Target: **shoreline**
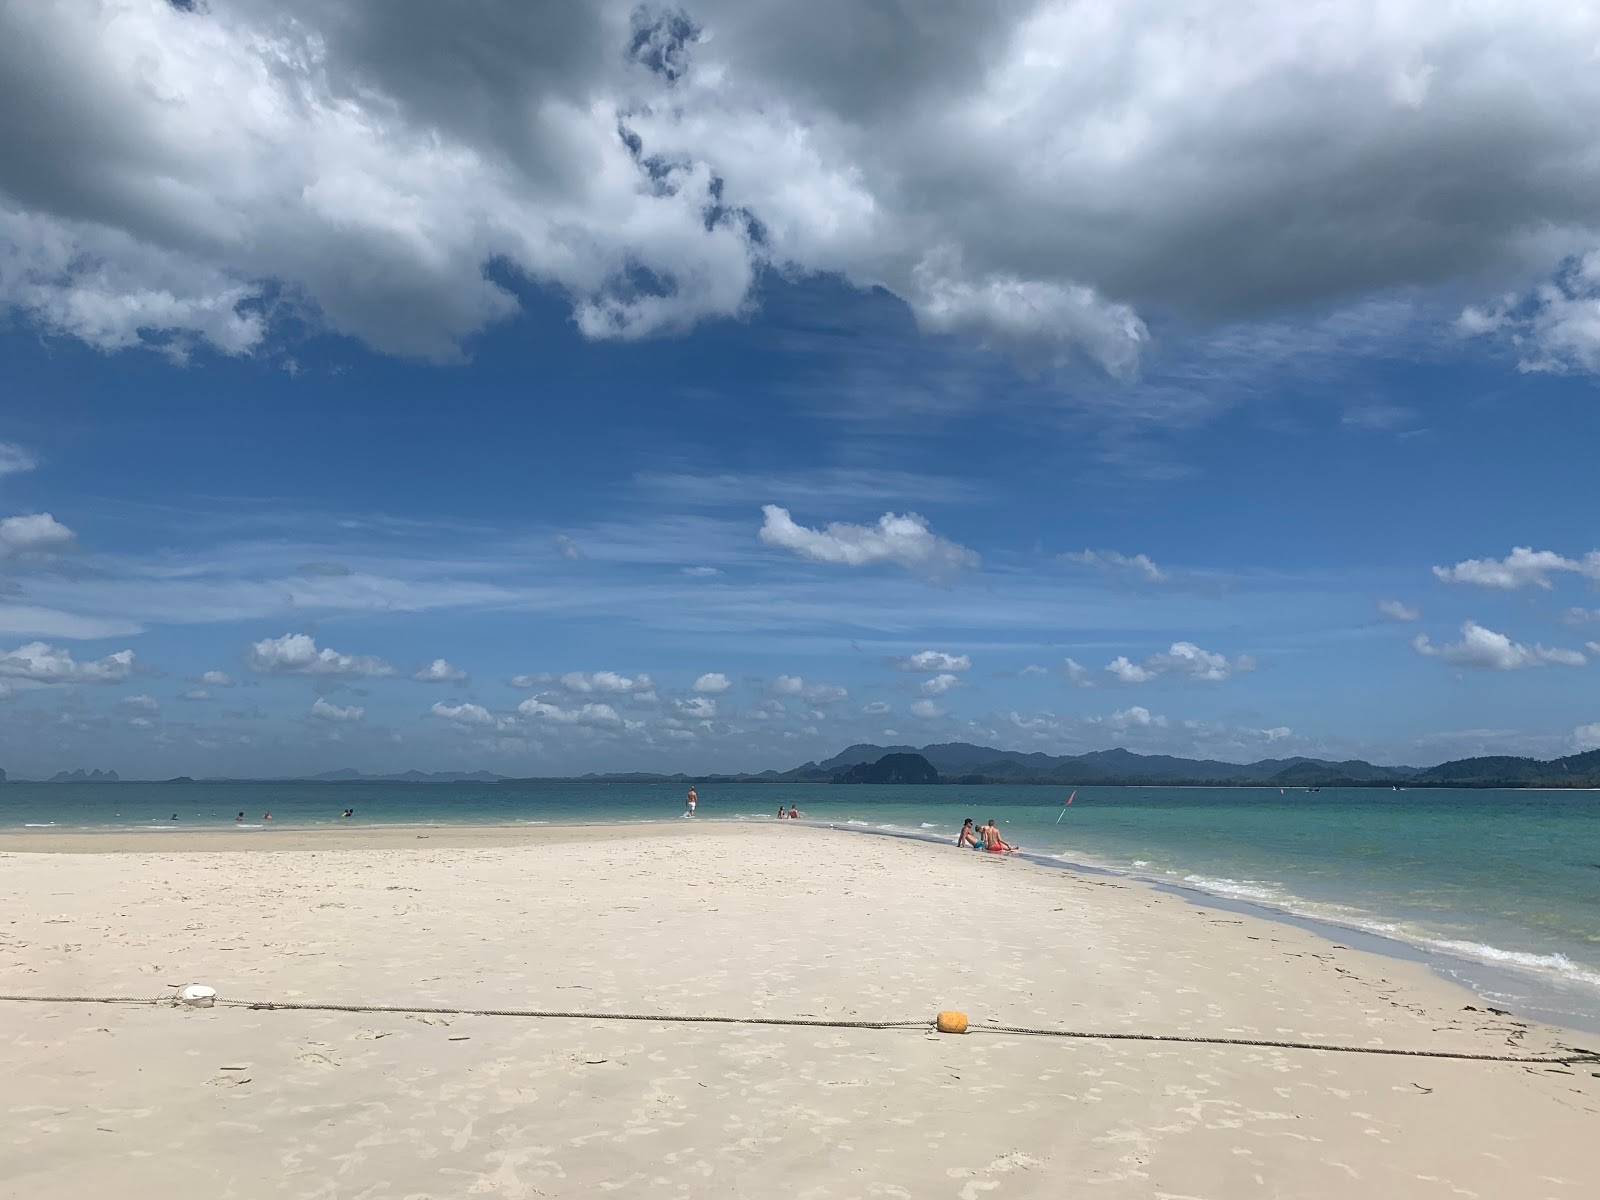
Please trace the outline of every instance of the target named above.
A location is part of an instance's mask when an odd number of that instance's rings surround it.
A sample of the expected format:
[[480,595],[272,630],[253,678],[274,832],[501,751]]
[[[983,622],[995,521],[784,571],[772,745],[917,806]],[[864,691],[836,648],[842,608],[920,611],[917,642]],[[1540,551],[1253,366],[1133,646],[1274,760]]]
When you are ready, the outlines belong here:
[[[1514,1012],[1556,1027],[1600,1036],[1600,987],[1510,960],[1504,963],[1431,944],[1420,943],[1324,915],[1296,911],[1273,901],[1211,890],[1197,884],[1143,874],[1133,870],[1071,858],[1064,854],[1021,850],[1017,857],[1044,868],[1073,870],[1137,883],[1195,904],[1304,930],[1330,943],[1347,943],[1376,955],[1426,967],[1445,982],[1461,988],[1484,1003],[1511,1005]],[[940,844],[942,840],[907,830],[829,825],[845,832]],[[1478,944],[1502,954],[1508,953],[1486,944]]]
[[[718,830],[776,830],[791,826],[751,819],[704,817],[693,820],[650,818],[585,822],[531,822],[522,824],[445,822],[352,825],[333,822],[196,829],[155,825],[136,829],[0,830],[0,857],[10,853],[69,854],[172,853],[176,854],[310,852],[346,849],[469,848],[528,845],[558,845],[644,836],[697,835]],[[1600,990],[1526,965],[1500,963],[1461,952],[1418,943],[1325,916],[1298,912],[1266,900],[1230,895],[1182,882],[1025,848],[1014,857],[1037,869],[1073,871],[1112,878],[1180,898],[1190,904],[1306,931],[1331,946],[1350,947],[1394,961],[1421,966],[1443,982],[1485,1005],[1508,1006],[1513,1014],[1571,1032],[1600,1035]],[[950,839],[916,831],[804,819],[793,826],[945,847]]]

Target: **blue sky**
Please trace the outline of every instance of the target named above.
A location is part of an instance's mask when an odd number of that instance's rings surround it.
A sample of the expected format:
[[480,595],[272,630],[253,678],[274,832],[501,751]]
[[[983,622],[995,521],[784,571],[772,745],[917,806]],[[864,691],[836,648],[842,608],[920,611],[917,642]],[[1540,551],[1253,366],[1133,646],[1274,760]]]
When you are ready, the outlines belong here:
[[[1244,166],[1225,128],[1180,162],[1160,148],[1189,129],[1154,77],[1066,85],[1005,54],[1019,36],[1077,45],[1059,5],[948,6],[999,54],[980,68],[938,39],[891,64],[905,96],[958,80],[968,107],[932,116],[880,94],[841,48],[792,44],[791,5],[689,8],[687,26],[597,4],[592,27],[566,29],[578,66],[469,60],[481,97],[535,101],[529,130],[488,119],[459,80],[432,91],[407,66],[405,39],[374,35],[370,8],[84,2],[4,17],[16,88],[100,79],[47,143],[0,134],[0,765],[21,778],[84,765],[146,776],[485,767],[508,774],[785,768],[858,742],[972,741],[1062,754],[1111,746],[1242,760],[1304,754],[1423,764],[1485,751],[1555,755],[1600,745],[1600,578],[1593,462],[1600,217],[1553,193],[1504,194],[1504,164],[1531,159],[1581,192],[1592,147],[1508,99],[1475,147],[1444,137],[1495,79],[1425,22],[1400,34],[1378,108],[1327,115],[1305,63],[1193,61],[1182,83],[1217,105],[1242,89],[1270,91],[1282,137],[1313,141],[1322,121],[1345,121],[1350,151],[1332,160]],[[1079,167],[1074,211],[1025,155],[1001,176],[967,114],[1005,99],[1022,146],[1065,136],[1064,157],[1098,146],[1091,112],[1122,112],[1118,145]],[[1574,31],[1558,22],[1512,49],[1546,57],[1541,87],[1579,87],[1548,55]],[[1436,160],[1409,188],[1401,151],[1438,151]],[[1497,26],[1452,31],[1489,57]],[[1321,170],[1339,193],[1284,196]],[[291,76],[301,107],[258,99]],[[1353,46],[1374,35],[1353,18],[1336,32]],[[1223,7],[1207,19],[1287,21]]]

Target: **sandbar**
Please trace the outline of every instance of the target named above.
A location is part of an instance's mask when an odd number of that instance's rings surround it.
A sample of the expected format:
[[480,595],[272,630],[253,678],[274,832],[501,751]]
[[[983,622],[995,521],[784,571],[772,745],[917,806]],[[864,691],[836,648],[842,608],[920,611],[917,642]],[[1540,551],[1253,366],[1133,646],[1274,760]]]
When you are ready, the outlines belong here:
[[[1520,1055],[1558,1053],[1584,1037],[1494,1012],[1421,966],[1363,953],[1282,924],[1209,908],[1140,884],[920,843],[802,826],[680,822],[618,826],[18,835],[0,837],[0,992],[36,996],[126,996],[162,1004],[0,1003],[0,1194],[63,1197],[592,1197],[1201,1197],[1586,1198],[1600,1193],[1600,1067],[1510,1064],[1247,1046],[1056,1038],[985,1031],[994,1025]],[[968,1013],[974,1032],[461,1015],[460,1008],[859,1021],[925,1021],[944,1008]],[[444,1008],[440,1014],[176,1007],[169,999],[186,983],[209,984],[226,1000]]]

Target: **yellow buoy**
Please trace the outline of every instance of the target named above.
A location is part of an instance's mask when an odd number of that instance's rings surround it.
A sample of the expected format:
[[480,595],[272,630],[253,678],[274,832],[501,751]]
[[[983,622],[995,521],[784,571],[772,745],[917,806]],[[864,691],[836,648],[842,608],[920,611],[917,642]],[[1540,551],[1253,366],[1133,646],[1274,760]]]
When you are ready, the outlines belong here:
[[943,1011],[938,1013],[936,1020],[936,1027],[939,1033],[958,1034],[963,1034],[967,1032],[968,1026],[968,1019],[966,1014],[956,1011]]

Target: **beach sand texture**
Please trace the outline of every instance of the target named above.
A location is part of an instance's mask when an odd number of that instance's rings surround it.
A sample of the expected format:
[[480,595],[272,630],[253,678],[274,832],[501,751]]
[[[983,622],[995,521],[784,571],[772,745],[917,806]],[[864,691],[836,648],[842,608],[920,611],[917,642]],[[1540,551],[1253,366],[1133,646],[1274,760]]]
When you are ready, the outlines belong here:
[[[1275,1197],[1591,1198],[1600,1193],[1600,1071],[1243,1047],[1061,1040],[1005,1035],[446,1016],[0,1003],[0,1195],[7,1197],[763,1197]],[[678,824],[620,830],[266,832],[96,841],[114,853],[35,853],[86,848],[71,838],[0,840],[0,993],[158,996],[199,981],[232,999],[912,1021],[952,1007],[983,1023],[1315,1041],[1492,1053],[1536,1053],[1586,1038],[1465,1009],[1474,998],[1414,965],[1349,951],[1294,928],[1197,906],[1149,887],[924,844],[801,827]]]

